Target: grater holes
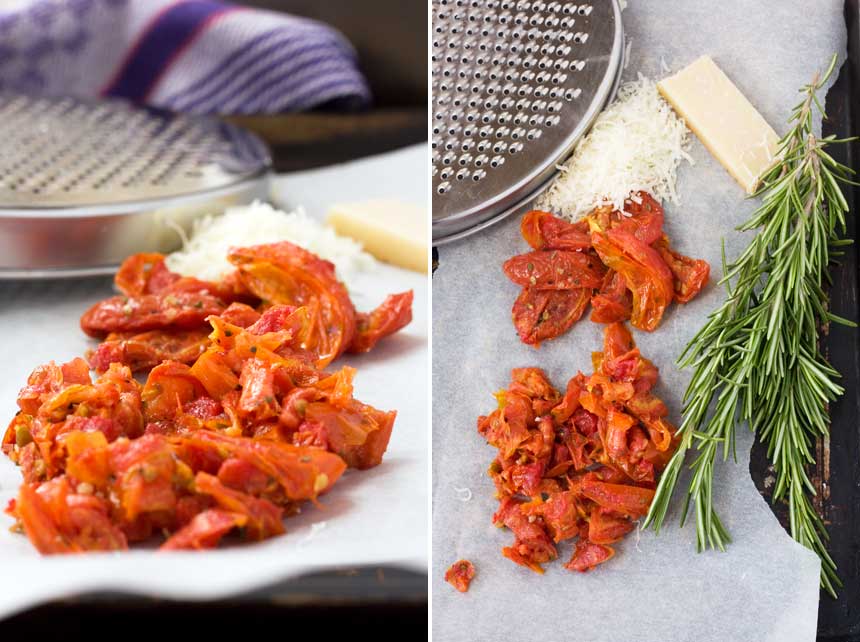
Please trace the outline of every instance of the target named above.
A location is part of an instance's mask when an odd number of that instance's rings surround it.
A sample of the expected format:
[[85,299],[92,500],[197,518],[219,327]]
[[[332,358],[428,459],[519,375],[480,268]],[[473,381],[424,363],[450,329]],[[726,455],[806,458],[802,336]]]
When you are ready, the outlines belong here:
[[594,8],[590,5],[582,5],[578,8],[577,12],[579,15],[584,16],[590,15],[593,9]]
[[486,176],[486,172],[483,170],[478,170],[472,173],[472,179],[475,183],[481,180]]
[[[536,142],[551,137],[547,130],[558,125],[582,90],[572,85],[571,72],[581,71],[585,64],[571,55],[572,47],[586,42],[590,23],[576,24],[581,20],[577,5],[560,0],[455,0],[433,0],[433,10],[447,14],[440,33],[434,34],[433,99],[437,109],[433,120],[434,137],[434,189],[442,182],[448,182],[446,194],[455,192],[463,179],[457,177],[458,170],[466,170],[468,182],[483,180],[482,172],[489,173]],[[519,171],[523,161],[518,158],[511,170]],[[454,154],[453,159],[443,160],[446,154]],[[585,88],[588,78],[579,81]],[[449,170],[443,178],[441,171]]]

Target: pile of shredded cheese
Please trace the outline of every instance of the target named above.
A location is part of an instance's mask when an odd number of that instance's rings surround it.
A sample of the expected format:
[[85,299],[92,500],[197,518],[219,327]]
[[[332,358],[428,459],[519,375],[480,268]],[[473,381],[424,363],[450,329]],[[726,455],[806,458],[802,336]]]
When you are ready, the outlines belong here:
[[167,256],[166,263],[169,268],[178,273],[207,280],[217,280],[234,268],[226,258],[230,247],[247,246],[280,241],[288,241],[302,247],[335,264],[338,278],[348,284],[355,273],[370,269],[376,264],[374,258],[362,250],[362,246],[352,239],[337,235],[332,229],[309,217],[301,209],[290,213],[275,209],[269,204],[256,201],[250,205],[228,208],[221,216],[207,216],[195,221],[190,239],[183,236],[184,245],[182,249]]
[[687,151],[689,144],[688,128],[659,94],[655,83],[640,74],[639,79],[622,85],[615,100],[596,120],[590,132],[578,144],[570,160],[561,168],[561,174],[538,201],[537,207],[574,220],[598,206],[610,204],[622,212],[624,200],[633,192],[641,190],[649,192],[659,201],[669,200],[677,205],[679,201],[675,188],[677,169],[682,160],[693,162]]

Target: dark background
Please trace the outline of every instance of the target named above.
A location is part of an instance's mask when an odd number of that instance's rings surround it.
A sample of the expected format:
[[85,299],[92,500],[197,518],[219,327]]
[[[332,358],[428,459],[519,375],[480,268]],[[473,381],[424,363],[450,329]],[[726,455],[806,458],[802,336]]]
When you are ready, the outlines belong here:
[[[857,330],[833,324],[823,335],[823,347],[832,364],[842,375],[846,394],[830,407],[831,435],[829,441],[819,442],[815,453],[817,464],[810,477],[817,490],[817,508],[827,524],[830,535],[829,549],[838,567],[838,573],[844,584],[836,601],[822,591],[820,595],[818,628],[819,640],[831,642],[860,642],[860,335]],[[848,32],[848,58],[826,100],[828,118],[823,124],[823,133],[841,138],[859,134],[857,119],[860,106],[860,19],[857,0],[846,0],[845,15]],[[854,320],[860,320],[858,301],[858,256],[856,213],[860,198],[860,187],[844,189],[850,208],[847,236],[856,240],[832,271],[831,306],[835,314]],[[771,493],[764,486],[767,462],[765,445],[756,444],[751,452],[750,470],[759,490],[769,502]],[[856,142],[834,146],[831,151],[836,160],[858,170],[860,145]],[[788,526],[787,507],[782,503],[773,510],[783,525]]]

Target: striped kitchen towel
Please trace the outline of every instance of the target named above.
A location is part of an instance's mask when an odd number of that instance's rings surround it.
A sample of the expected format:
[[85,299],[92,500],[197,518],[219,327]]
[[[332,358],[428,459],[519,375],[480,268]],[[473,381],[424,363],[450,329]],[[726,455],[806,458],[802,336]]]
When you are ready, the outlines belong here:
[[177,111],[202,114],[266,114],[299,111],[325,106],[342,109],[358,109],[370,102],[368,84],[359,70],[354,49],[338,31],[316,21],[273,12],[244,8],[215,0],[1,0],[0,5],[0,90],[46,95],[115,96]]

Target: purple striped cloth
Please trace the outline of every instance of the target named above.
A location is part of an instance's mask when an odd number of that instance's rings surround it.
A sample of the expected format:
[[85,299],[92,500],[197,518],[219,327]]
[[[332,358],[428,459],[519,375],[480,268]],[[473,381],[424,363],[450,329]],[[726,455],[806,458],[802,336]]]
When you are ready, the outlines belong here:
[[200,114],[267,114],[308,110],[322,105],[343,109],[361,109],[371,101],[367,83],[358,68],[354,49],[339,32],[319,22],[273,12],[244,8],[214,0],[16,0],[0,4],[0,90],[44,95],[115,96],[172,110]]

